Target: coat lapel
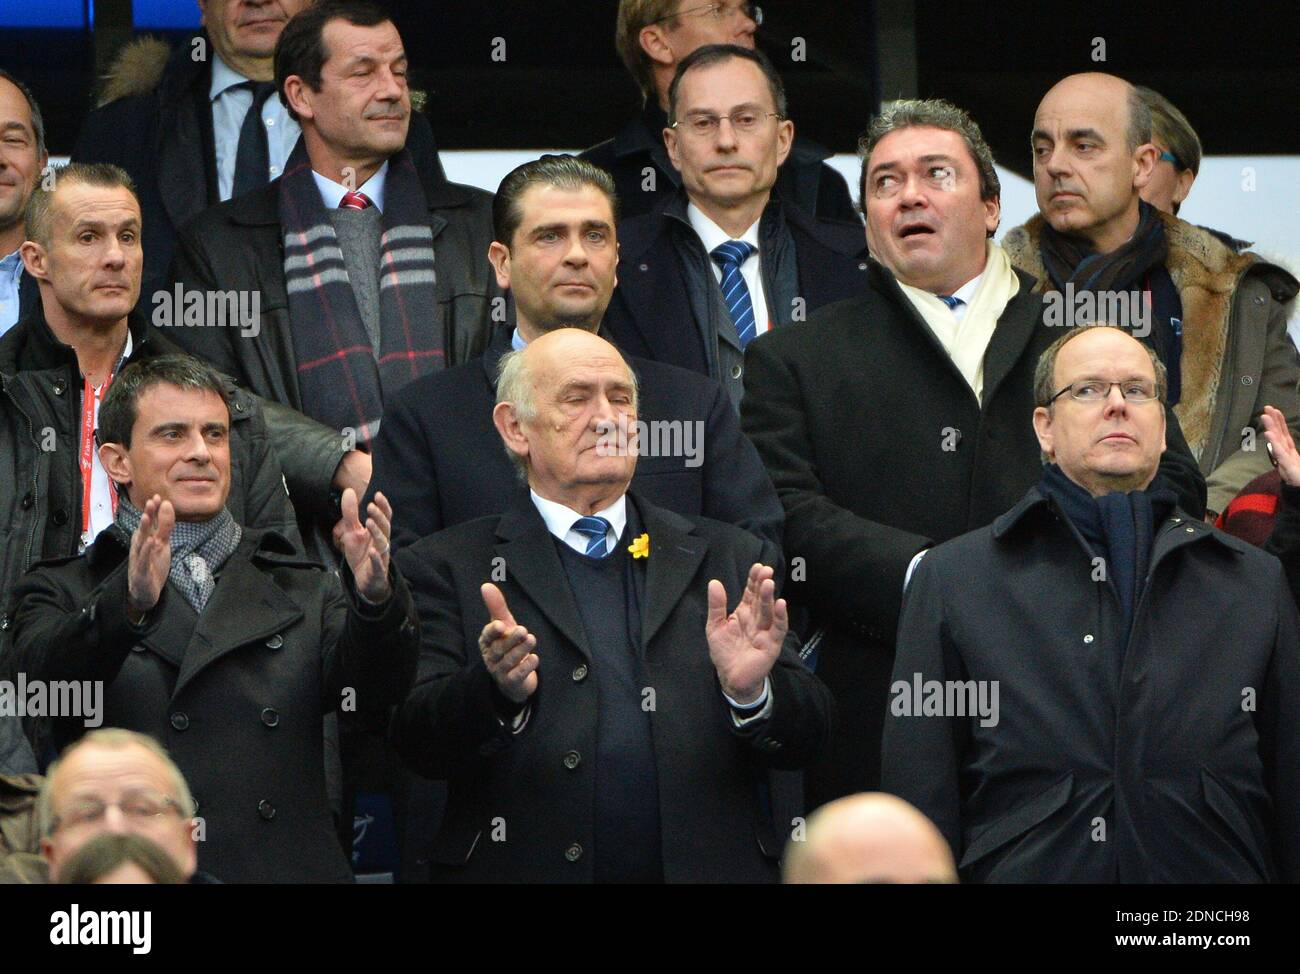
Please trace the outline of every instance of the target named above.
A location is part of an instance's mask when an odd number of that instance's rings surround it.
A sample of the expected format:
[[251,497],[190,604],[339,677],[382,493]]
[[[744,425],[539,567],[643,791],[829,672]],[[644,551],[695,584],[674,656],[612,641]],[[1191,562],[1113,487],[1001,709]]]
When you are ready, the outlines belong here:
[[504,560],[507,576],[513,578],[544,616],[590,661],[592,657],[585,630],[563,567],[545,523],[529,499],[502,517],[496,532],[503,541],[494,549]]
[[197,674],[230,652],[248,643],[261,641],[290,627],[303,618],[303,610],[266,574],[258,570],[251,559],[254,550],[251,544],[241,546],[222,569],[215,589],[199,618],[189,642],[174,691],[177,696]]
[[1031,340],[1041,319],[1043,306],[1041,295],[1032,293],[1033,279],[1027,273],[1017,272],[1020,279],[1020,289],[1008,304],[997,324],[985,353],[983,397],[985,403],[991,402],[1001,383],[1020,359]]
[[696,577],[708,549],[708,539],[690,532],[689,522],[635,498],[631,498],[641,516],[641,522],[650,540],[650,550],[646,562],[646,582],[641,639],[643,647],[649,647],[653,638],[663,626],[685,594],[694,585],[706,586],[707,580]]

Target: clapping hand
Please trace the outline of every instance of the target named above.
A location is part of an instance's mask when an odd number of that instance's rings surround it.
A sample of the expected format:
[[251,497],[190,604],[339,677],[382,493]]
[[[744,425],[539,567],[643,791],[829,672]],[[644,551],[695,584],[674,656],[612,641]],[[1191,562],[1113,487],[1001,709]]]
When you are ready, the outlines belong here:
[[536,637],[516,623],[500,590],[492,582],[481,585],[481,595],[491,618],[490,622],[484,626],[479,638],[479,648],[486,667],[504,696],[516,704],[524,703],[537,689],[539,658],[533,651],[536,646]]
[[341,503],[342,517],[334,529],[354,578],[357,591],[368,603],[379,604],[387,600],[391,591],[388,578],[392,509],[382,492],[378,493],[369,505],[367,522],[362,526],[359,517],[359,503],[356,491],[350,488],[344,490]]
[[724,693],[740,704],[754,703],[761,695],[764,683],[778,656],[788,630],[788,610],[784,599],[776,599],[773,568],[756,563],[751,567],[745,591],[737,608],[729,616],[726,612],[726,592],[722,583],[715,579],[709,582],[706,633],[710,654]]

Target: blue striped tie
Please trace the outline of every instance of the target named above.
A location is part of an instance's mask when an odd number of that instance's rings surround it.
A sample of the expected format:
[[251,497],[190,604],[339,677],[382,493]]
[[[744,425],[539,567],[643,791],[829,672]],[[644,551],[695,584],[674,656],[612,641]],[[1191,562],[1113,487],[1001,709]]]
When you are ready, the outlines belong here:
[[942,301],[946,306],[955,311],[958,306],[965,302],[961,299],[951,295],[937,295],[938,299]]
[[711,257],[720,266],[722,274],[720,285],[723,296],[743,349],[757,334],[756,323],[750,294],[739,267],[757,250],[753,245],[743,241],[730,240],[711,250]]
[[587,537],[588,541],[585,553],[588,557],[601,558],[607,555],[606,542],[606,537],[611,525],[605,518],[592,516],[580,517],[572,526],[572,529]]

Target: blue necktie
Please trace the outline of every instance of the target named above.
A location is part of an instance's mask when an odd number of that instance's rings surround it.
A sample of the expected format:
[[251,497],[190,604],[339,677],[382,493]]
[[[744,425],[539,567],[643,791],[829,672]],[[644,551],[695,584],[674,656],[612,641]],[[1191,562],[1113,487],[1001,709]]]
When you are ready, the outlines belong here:
[[958,306],[965,302],[961,299],[951,295],[936,295],[946,306],[955,311]]
[[750,294],[739,267],[757,250],[753,245],[743,241],[730,240],[711,250],[711,257],[720,267],[722,273],[720,287],[730,315],[737,332],[742,350],[757,334],[755,318]]
[[572,529],[587,537],[588,541],[585,553],[588,557],[601,558],[607,555],[606,537],[611,525],[605,518],[592,516],[583,516],[573,523]]

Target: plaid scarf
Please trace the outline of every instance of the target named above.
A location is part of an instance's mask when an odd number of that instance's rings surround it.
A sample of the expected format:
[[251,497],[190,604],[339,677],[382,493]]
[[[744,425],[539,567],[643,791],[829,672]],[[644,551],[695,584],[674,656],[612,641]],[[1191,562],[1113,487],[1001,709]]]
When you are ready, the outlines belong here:
[[[243,531],[224,505],[220,512],[208,520],[201,522],[176,521],[170,537],[171,561],[168,578],[197,612],[201,613],[215,587],[215,575],[238,547]],[[141,523],[142,513],[123,495],[119,501],[116,523],[128,536],[133,535]]]
[[316,185],[304,145],[300,139],[279,182],[279,214],[284,237],[284,269],[301,399],[312,417],[338,430],[355,429],[358,444],[368,444],[378,432],[385,394],[391,394],[415,378],[445,366],[441,329],[437,328],[433,240],[424,193],[409,152],[404,149],[389,159],[382,224],[380,271],[380,348],[377,353],[369,338],[349,282],[344,256]]
[[1054,289],[1064,291],[1066,283],[1073,283],[1075,292],[1088,291],[1100,292],[1141,290],[1143,277],[1153,268],[1164,265],[1168,254],[1168,243],[1156,208],[1142,200],[1139,204],[1139,224],[1131,239],[1109,254],[1097,254],[1087,239],[1060,233],[1045,221],[1040,244],[1040,254]]

